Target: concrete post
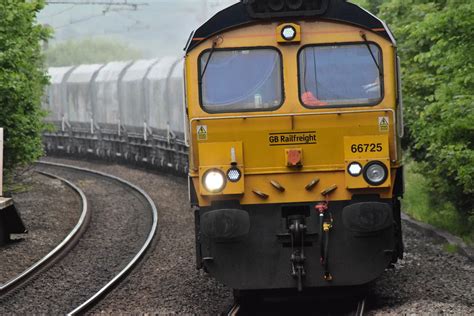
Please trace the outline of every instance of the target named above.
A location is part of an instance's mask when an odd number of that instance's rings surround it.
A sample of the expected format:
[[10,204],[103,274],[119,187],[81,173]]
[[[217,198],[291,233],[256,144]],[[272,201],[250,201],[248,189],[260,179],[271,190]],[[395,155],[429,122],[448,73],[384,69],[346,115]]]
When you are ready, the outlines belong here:
[[4,245],[10,241],[10,234],[23,234],[27,232],[22,220],[15,207],[12,198],[4,198],[3,195],[3,128],[0,128],[0,246]]

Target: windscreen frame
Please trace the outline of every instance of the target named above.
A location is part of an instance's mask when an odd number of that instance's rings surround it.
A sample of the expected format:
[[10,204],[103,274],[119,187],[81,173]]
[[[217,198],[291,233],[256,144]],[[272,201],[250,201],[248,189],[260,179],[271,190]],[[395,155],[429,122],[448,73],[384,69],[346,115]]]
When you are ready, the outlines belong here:
[[[316,43],[308,44],[301,46],[297,53],[298,89],[298,97],[301,105],[306,108],[312,110],[332,108],[342,108],[365,107],[372,107],[376,106],[380,104],[384,101],[385,97],[385,81],[384,60],[383,51],[381,47],[378,43],[371,41],[363,42],[365,41],[356,41],[352,42],[347,42],[325,43]],[[345,46],[353,46],[356,45],[365,46],[370,57],[370,53],[366,45],[372,45],[376,46],[379,52],[380,58],[378,66],[380,70],[379,72],[380,88],[380,98],[373,102],[367,103],[345,104],[335,104],[316,106],[310,106],[304,103],[302,99],[302,77],[301,56],[306,48],[311,47]],[[374,67],[378,67],[375,64]]]
[[[199,104],[202,110],[207,113],[212,114],[238,113],[255,112],[268,112],[275,111],[281,108],[285,102],[286,98],[285,90],[284,71],[284,62],[282,53],[277,47],[273,46],[244,46],[242,47],[237,47],[215,48],[213,54],[224,51],[242,51],[249,50],[247,51],[258,50],[271,50],[277,53],[279,60],[280,65],[279,69],[280,73],[279,80],[280,78],[281,99],[280,103],[276,106],[268,108],[250,109],[240,109],[234,110],[230,109],[218,110],[218,111],[207,108],[204,104],[203,99],[203,84],[198,84]],[[197,58],[198,70],[197,77],[201,76],[205,63],[202,62],[202,56],[209,53],[214,49],[209,48],[202,51]]]

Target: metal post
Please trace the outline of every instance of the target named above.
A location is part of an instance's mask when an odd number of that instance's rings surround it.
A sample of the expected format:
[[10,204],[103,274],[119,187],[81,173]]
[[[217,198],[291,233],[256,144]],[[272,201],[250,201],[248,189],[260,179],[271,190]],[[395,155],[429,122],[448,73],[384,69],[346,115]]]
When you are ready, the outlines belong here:
[[148,139],[147,127],[147,123],[145,121],[144,124],[144,129],[143,133],[144,141],[146,142]]

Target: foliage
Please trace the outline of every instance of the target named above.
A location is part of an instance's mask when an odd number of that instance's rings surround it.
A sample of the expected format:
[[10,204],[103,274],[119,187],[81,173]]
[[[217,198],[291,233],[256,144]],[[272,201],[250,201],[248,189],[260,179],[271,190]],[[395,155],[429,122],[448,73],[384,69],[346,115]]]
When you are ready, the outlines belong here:
[[406,164],[405,183],[406,181],[406,192],[403,201],[403,210],[414,218],[421,221],[426,222],[460,236],[464,238],[466,242],[470,243],[474,242],[474,230],[467,225],[463,217],[449,201],[435,202],[432,198],[432,194],[430,188],[430,184],[427,178],[418,172],[419,168],[419,164],[412,161]]
[[349,2],[351,2],[360,6],[364,8],[374,14],[377,14],[379,6],[383,3],[383,0],[352,0]]
[[443,250],[447,252],[452,254],[458,252],[458,246],[453,244],[452,244],[447,243],[443,244]]
[[138,59],[142,57],[142,53],[138,50],[132,48],[120,42],[114,41],[116,40],[96,38],[97,39],[86,39],[74,41],[72,40],[60,43],[53,46],[46,51],[47,61],[48,65],[52,67],[97,63],[106,63],[112,61]]
[[46,40],[51,32],[46,28],[37,24],[36,15],[43,8],[44,0],[5,0],[0,2],[0,125],[5,131],[5,148],[4,165],[7,173],[12,171],[15,167],[25,165],[37,159],[42,154],[41,133],[45,126],[42,122],[44,114],[40,106],[42,96],[45,86],[49,81],[43,66],[43,58],[41,52],[40,42]]
[[474,97],[473,93],[474,85],[474,18],[474,2],[459,0],[391,0],[381,5],[378,12],[391,26],[399,42],[399,49],[402,59],[405,94],[407,130],[407,138],[404,143],[409,149],[412,157],[418,162],[419,172],[426,177],[430,193],[430,201],[432,205],[442,205],[446,200],[451,202],[468,228],[474,230],[474,215],[473,211],[474,197],[474,151],[473,147],[474,133]]

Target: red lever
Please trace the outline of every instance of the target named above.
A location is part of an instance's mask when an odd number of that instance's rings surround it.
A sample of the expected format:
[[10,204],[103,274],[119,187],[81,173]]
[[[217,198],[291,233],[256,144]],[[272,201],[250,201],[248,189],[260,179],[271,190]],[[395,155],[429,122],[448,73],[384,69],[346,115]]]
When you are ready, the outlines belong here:
[[316,206],[315,204],[315,209],[320,213],[325,213],[328,209],[328,204],[324,202],[320,203],[319,202]]

